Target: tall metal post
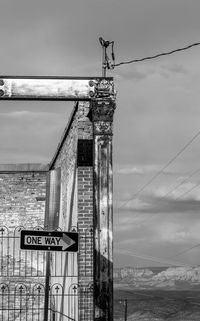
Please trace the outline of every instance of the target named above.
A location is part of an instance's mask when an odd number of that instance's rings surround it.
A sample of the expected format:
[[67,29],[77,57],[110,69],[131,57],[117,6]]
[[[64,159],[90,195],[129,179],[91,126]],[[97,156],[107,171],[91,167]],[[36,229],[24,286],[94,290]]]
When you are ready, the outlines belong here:
[[106,51],[107,47],[111,44],[110,43],[109,41],[105,41],[101,36],[99,39],[99,40],[102,47],[102,77],[105,78],[106,76],[107,63],[106,59],[107,61],[106,56]]
[[102,51],[103,52],[102,57],[102,77],[104,77],[105,79],[106,75],[106,48],[107,47],[103,46]]
[[[57,169],[49,172],[47,177],[46,194],[45,215],[45,220],[44,224],[46,230],[52,230],[57,228],[58,226],[58,222],[57,220],[60,207],[60,179],[61,175],[60,168]],[[44,321],[48,321],[49,309],[49,299],[50,277],[50,266],[51,256],[50,252],[46,252],[46,269],[45,288],[45,292],[44,313]]]
[[97,99],[92,102],[91,110],[92,110],[93,129],[94,133],[94,239],[94,284],[95,316],[94,320],[109,321],[113,321],[113,209],[112,198],[113,190],[112,167],[112,125],[115,106],[115,101],[111,99]]
[[45,294],[44,311],[44,321],[48,321],[49,302],[49,294],[50,278],[50,252],[47,252],[46,255],[46,268],[45,285]]
[[[46,265],[45,284],[45,291],[44,310],[44,321],[48,321],[48,316],[49,298],[49,290],[50,272],[50,253],[48,252],[46,252]],[[47,175],[46,186],[46,193],[45,212],[45,220],[44,225],[46,230],[47,229],[48,231],[49,219],[49,209],[50,191],[50,173],[49,171]]]

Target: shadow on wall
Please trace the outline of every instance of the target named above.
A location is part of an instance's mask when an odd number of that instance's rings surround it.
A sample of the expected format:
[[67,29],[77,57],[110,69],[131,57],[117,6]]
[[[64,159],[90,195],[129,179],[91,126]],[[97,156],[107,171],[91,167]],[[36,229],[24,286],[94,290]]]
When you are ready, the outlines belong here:
[[94,275],[95,279],[94,286],[95,313],[95,321],[103,321],[112,320],[113,318],[113,276],[112,278],[113,272],[113,262],[109,261],[105,257],[101,255],[95,249],[95,270]]

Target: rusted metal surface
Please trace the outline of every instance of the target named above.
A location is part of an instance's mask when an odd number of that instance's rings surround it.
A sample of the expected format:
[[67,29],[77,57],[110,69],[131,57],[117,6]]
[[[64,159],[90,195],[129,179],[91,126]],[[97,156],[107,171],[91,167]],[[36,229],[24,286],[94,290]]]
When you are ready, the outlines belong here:
[[113,101],[110,100],[106,101],[97,101],[92,103],[92,115],[94,130],[94,144],[95,148],[94,157],[94,223],[95,249],[94,253],[95,275],[94,285],[95,297],[95,320],[109,321],[113,320],[113,203],[112,199],[113,191],[112,156],[112,124],[115,105]]
[[75,77],[24,77],[0,76],[0,99],[14,99],[47,100],[74,100],[78,101],[85,100],[89,100],[92,98],[107,97],[114,94],[114,86],[112,78],[82,77],[83,78]]

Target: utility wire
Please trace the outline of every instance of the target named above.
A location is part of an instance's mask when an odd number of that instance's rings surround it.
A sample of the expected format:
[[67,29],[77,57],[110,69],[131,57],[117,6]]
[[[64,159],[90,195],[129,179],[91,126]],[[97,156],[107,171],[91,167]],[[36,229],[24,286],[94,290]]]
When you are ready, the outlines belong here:
[[166,258],[169,259],[170,259],[178,256],[188,252],[195,248],[199,247],[200,245],[200,243],[199,243],[195,245],[194,245],[191,247],[182,251],[175,254],[172,256]]
[[117,208],[119,209],[123,207],[129,202],[134,199],[149,185],[159,176],[163,173],[165,169],[166,169],[182,154],[192,143],[200,134],[200,130],[182,147],[179,152],[174,155],[167,163],[167,164],[163,166],[161,170],[159,171],[149,180],[135,193],[133,195],[131,198],[122,203],[120,207]]
[[118,248],[116,252],[121,253],[119,254],[124,254],[135,257],[154,262],[162,264],[167,264],[173,266],[191,266],[188,264],[186,264],[182,262],[177,261],[173,261],[166,259],[158,257],[151,256],[136,252],[131,250],[131,251],[126,249]]
[[[176,198],[173,199],[176,200],[177,200],[181,198],[189,193],[193,190],[200,186],[200,183],[197,184],[182,194],[180,195]],[[143,223],[150,220],[152,218],[158,215],[160,215],[160,213],[155,213],[151,215],[139,222],[139,224]],[[140,217],[142,215],[138,214],[140,215],[136,215],[134,218]],[[166,195],[161,198],[163,198],[167,195],[166,193]],[[134,226],[134,227],[138,225],[137,224],[135,225]]]
[[113,68],[122,65],[134,63],[141,62],[146,60],[150,60],[155,59],[162,56],[170,55],[174,53],[190,49],[190,48],[200,45],[200,42],[196,42],[198,43],[194,43],[185,47],[180,48],[166,52],[161,53],[153,55],[154,56],[143,57],[145,58],[136,59],[124,62],[121,62],[113,65]]
[[193,190],[200,186],[200,183],[197,184],[182,194],[180,195],[176,198],[174,199],[176,200],[180,198],[181,198],[189,193]]
[[162,199],[164,198],[176,190],[182,185],[186,182],[197,173],[200,171],[200,168],[198,168],[198,169],[194,171],[182,181],[175,186],[175,187],[170,190],[164,195],[163,194]]
[[[172,192],[176,190],[190,178],[196,174],[196,173],[200,171],[200,168],[194,171],[186,178],[174,188],[161,197],[161,199],[165,199],[165,197],[169,195]],[[175,198],[173,199],[176,200],[178,199],[181,198],[189,193],[193,190],[197,188],[199,185],[200,187],[200,183],[197,184],[182,194]],[[141,221],[140,220],[140,224],[149,220],[155,216],[158,215],[160,215],[160,213],[155,213],[151,215],[147,218]],[[136,219],[138,217],[142,215],[139,215],[141,214],[135,216]]]

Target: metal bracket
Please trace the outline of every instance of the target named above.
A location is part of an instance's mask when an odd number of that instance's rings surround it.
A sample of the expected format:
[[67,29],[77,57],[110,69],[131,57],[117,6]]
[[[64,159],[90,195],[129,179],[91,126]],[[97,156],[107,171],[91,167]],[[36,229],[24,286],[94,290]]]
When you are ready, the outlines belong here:
[[89,93],[90,97],[94,99],[97,98],[111,98],[115,99],[116,95],[116,93],[114,89],[114,83],[112,79],[106,78],[101,79],[93,80],[89,81],[89,85],[91,88],[90,92]]

